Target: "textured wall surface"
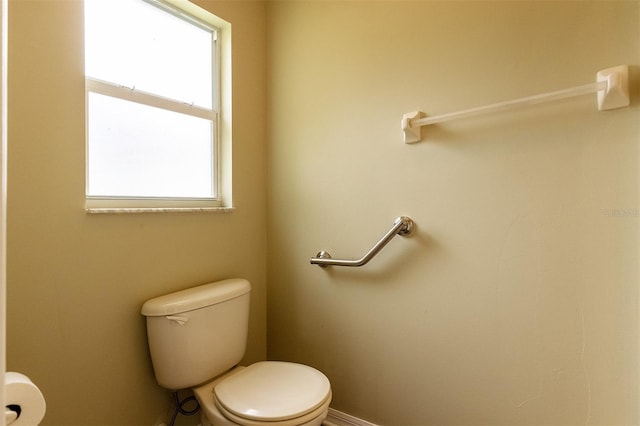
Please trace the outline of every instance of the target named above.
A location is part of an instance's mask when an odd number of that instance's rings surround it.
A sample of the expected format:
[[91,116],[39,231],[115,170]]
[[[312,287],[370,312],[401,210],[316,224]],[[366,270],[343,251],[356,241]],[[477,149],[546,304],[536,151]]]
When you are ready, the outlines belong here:
[[250,338],[246,361],[255,361],[266,357],[266,150],[264,2],[200,1],[196,2],[232,24],[234,51],[233,62],[233,136],[234,212],[217,214],[184,214],[86,215],[83,208],[85,187],[83,31],[83,1],[10,1],[9,175],[8,286],[8,369],[27,373],[42,390],[48,403],[44,425],[154,425],[167,420],[170,407],[168,393],[156,385],[147,349],[144,320],[139,311],[143,302],[152,297],[214,280],[238,276],[248,278],[253,285]]
[[[268,10],[269,163],[269,240],[268,358],[303,361],[324,370],[333,382],[334,408],[383,425],[509,424],[638,424],[638,141],[639,2],[635,1],[555,2],[525,1],[354,1],[272,2]],[[424,142],[404,146],[399,124],[403,114],[417,109],[433,115],[593,82],[597,71],[620,64],[632,65],[633,106],[616,112],[597,112],[595,95],[424,128]],[[359,257],[390,227],[397,215],[410,215],[418,225],[416,236],[394,239],[371,263],[360,269],[319,269],[307,260],[323,248],[336,257]]]

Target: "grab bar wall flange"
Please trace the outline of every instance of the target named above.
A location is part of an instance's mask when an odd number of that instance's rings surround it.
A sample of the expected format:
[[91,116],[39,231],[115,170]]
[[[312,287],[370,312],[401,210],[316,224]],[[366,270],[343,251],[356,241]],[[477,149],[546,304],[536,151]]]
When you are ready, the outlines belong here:
[[315,264],[323,268],[330,266],[338,266],[357,267],[362,266],[369,262],[395,235],[400,235],[406,237],[411,235],[415,227],[415,223],[410,217],[402,216],[396,219],[393,226],[367,253],[359,259],[333,259],[329,253],[325,251],[319,252],[315,257],[310,259],[310,264]]

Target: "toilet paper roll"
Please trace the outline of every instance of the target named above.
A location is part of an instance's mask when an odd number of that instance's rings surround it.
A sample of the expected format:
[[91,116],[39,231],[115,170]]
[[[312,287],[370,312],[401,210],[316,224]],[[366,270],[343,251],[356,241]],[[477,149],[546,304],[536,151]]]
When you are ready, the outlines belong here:
[[11,426],[34,426],[39,424],[45,415],[46,409],[46,405],[45,400],[41,392],[35,384],[26,376],[22,374],[14,372],[5,372],[5,383],[6,405],[18,412],[18,416],[16,420],[7,424]]

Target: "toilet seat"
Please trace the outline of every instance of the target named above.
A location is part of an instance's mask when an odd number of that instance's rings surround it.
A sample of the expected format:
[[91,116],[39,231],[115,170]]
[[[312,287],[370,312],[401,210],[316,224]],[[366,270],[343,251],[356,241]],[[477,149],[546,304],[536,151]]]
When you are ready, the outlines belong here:
[[244,426],[263,425],[267,423],[274,426],[300,425],[314,419],[327,410],[331,399],[330,381],[320,372],[309,366],[287,362],[265,361],[253,364],[230,376],[216,383],[213,392],[214,402],[219,411],[230,420]]

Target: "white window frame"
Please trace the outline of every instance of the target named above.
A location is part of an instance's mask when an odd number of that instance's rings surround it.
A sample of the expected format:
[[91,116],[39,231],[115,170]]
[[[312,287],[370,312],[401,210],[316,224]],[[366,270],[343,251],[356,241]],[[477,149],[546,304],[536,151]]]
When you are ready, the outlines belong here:
[[[211,120],[214,128],[213,143],[214,160],[215,198],[122,197],[86,196],[85,209],[86,213],[124,213],[226,211],[233,210],[231,198],[231,24],[186,0],[144,0],[162,9],[197,25],[202,25],[216,32],[215,52],[214,84],[213,88],[214,96],[212,109],[208,109],[146,93],[85,76],[85,94],[87,106],[89,93],[95,93],[109,96],[119,99]],[[86,182],[88,182],[88,134],[87,139],[87,173]],[[87,122],[89,116],[88,111],[85,116]]]

